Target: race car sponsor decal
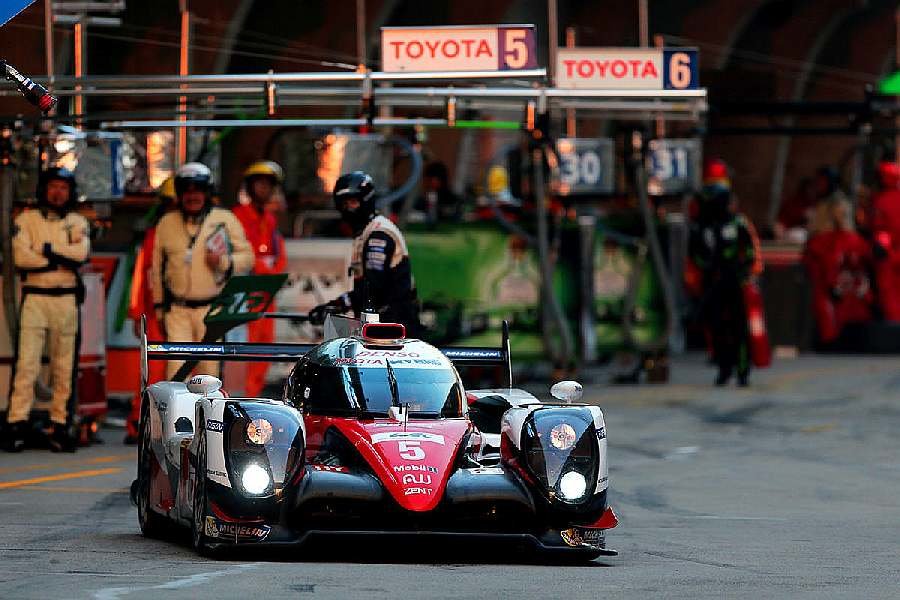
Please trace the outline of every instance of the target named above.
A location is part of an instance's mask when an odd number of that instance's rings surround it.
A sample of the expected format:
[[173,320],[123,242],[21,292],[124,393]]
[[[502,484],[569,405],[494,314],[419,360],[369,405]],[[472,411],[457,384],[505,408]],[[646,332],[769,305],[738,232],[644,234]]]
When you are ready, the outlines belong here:
[[[441,368],[445,366],[439,359],[412,358],[406,359],[391,359],[391,368]],[[381,367],[386,365],[385,361],[379,357],[370,358],[364,357],[339,357],[334,360],[334,366]]]
[[218,519],[212,516],[206,516],[205,533],[208,537],[232,540],[237,542],[244,541],[258,542],[265,540],[271,530],[271,526],[259,524],[249,524],[226,522]]
[[408,472],[423,472],[438,473],[438,469],[436,467],[425,465],[395,465],[394,468],[395,472],[401,473]]
[[389,358],[392,368],[449,368],[449,363],[441,353],[435,352],[426,352],[422,353],[413,351],[376,349],[369,348],[355,353],[349,356],[340,356],[332,359],[334,366],[379,367],[385,367]]
[[604,439],[607,437],[605,427],[600,427],[596,429],[596,434],[598,439]]
[[419,495],[429,495],[433,493],[433,488],[417,487],[409,487],[404,490],[404,496]]
[[443,353],[447,358],[454,359],[494,359],[499,360],[503,359],[503,350],[483,349],[472,349],[472,350],[457,348],[448,348],[443,351]]
[[334,366],[384,366],[384,362],[380,359],[363,359],[352,357],[339,357],[334,360]]
[[581,547],[586,546],[594,548],[602,548],[604,541],[604,530],[598,529],[574,527],[569,529],[560,531],[560,534],[563,541],[568,545],[574,547]]
[[147,346],[149,351],[166,352],[208,353],[224,353],[224,346],[219,345],[215,346],[182,346],[170,344],[152,344]]
[[417,474],[407,473],[402,476],[402,483],[405,484],[430,485],[432,484],[432,479],[431,475],[425,474]]
[[395,432],[380,432],[372,435],[372,443],[375,444],[392,441],[413,441],[437,443],[441,445],[445,445],[445,438],[441,435],[425,432],[408,432],[399,431]]
[[393,358],[421,358],[420,354],[416,352],[382,350],[364,350],[359,352],[355,355],[357,358],[362,357],[383,357],[392,359],[392,366],[394,365]]
[[349,473],[349,468],[342,466],[335,466],[319,464],[310,464],[310,467],[315,471],[325,472],[344,473]]
[[206,424],[206,429],[209,431],[218,432],[222,432],[224,428],[224,425],[222,421],[215,420],[211,419],[207,419]]

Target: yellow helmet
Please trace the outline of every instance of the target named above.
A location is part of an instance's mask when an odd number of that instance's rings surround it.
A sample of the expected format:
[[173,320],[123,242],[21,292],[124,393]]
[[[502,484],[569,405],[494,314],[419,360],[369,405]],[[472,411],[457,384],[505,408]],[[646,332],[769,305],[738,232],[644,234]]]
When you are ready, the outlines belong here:
[[284,173],[282,167],[273,161],[261,160],[253,163],[244,171],[243,175],[244,179],[255,176],[268,176],[274,178],[278,184],[282,184],[284,180]]
[[158,197],[165,200],[175,201],[177,197],[174,180],[174,176],[170,176],[163,181],[163,182],[156,191]]
[[507,169],[500,165],[492,165],[488,171],[487,176],[487,181],[488,193],[493,196],[497,196],[509,188],[509,179]]

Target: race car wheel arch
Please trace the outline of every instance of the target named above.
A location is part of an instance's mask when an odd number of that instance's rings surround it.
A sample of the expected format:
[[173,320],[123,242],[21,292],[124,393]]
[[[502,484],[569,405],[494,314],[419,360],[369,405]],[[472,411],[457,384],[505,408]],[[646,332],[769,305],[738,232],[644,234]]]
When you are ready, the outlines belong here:
[[152,510],[152,473],[151,422],[149,411],[149,397],[145,394],[142,401],[138,443],[137,496],[138,519],[142,534],[146,537],[163,537],[171,527],[165,517]]

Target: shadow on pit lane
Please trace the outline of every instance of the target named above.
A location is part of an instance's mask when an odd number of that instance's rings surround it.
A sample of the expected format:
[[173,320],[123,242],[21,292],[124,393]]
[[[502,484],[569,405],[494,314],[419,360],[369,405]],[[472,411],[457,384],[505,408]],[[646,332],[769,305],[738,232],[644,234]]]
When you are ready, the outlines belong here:
[[[451,566],[474,565],[531,565],[585,567],[613,567],[616,559],[609,557],[588,561],[582,557],[562,554],[540,554],[526,544],[479,541],[442,541],[439,545],[431,540],[418,540],[414,538],[396,538],[372,536],[361,540],[354,538],[335,540],[323,537],[313,539],[300,548],[229,548],[217,551],[211,559],[226,561],[312,562],[327,563],[392,564]],[[188,530],[178,530],[170,533],[163,541],[178,546],[180,550],[192,551]],[[137,543],[152,543],[138,535]]]
[[559,565],[583,567],[614,567],[607,556],[601,560],[587,561],[583,558],[558,554],[539,554],[526,545],[479,541],[467,543],[463,541],[443,542],[439,545],[432,541],[409,539],[380,539],[376,536],[361,542],[351,538],[341,541],[317,539],[296,550],[270,549],[247,550],[238,548],[225,551],[219,558],[227,560],[252,558],[276,562],[330,562],[366,564],[405,564],[454,566],[469,565]]

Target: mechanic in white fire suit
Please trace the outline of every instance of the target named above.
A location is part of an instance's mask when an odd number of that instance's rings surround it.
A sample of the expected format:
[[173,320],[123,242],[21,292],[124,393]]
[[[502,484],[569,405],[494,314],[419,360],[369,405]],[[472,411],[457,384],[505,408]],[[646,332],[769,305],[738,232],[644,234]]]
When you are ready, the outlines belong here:
[[89,222],[74,210],[77,204],[76,180],[72,172],[62,168],[50,168],[40,173],[37,191],[38,209],[28,209],[16,217],[13,242],[13,258],[22,280],[22,298],[16,360],[7,421],[9,426],[5,444],[7,450],[16,452],[24,449],[27,421],[34,401],[35,384],[40,372],[43,349],[47,342],[51,388],[50,419],[53,425],[49,448],[56,452],[74,452],[76,443],[69,433],[74,403],[74,392],[80,328],[80,304],[84,298],[84,287],[77,269],[87,260],[90,251]]
[[[246,274],[254,264],[254,253],[245,236],[242,226],[232,212],[212,205],[212,176],[208,167],[200,163],[186,163],[177,170],[174,182],[180,210],[169,211],[158,223],[152,259],[151,284],[155,311],[168,342],[200,342],[206,333],[204,319],[214,298],[218,295],[233,274]],[[218,375],[218,363],[203,360],[198,366],[197,372]],[[167,378],[171,379],[181,366],[181,362],[171,361],[167,365]]]

